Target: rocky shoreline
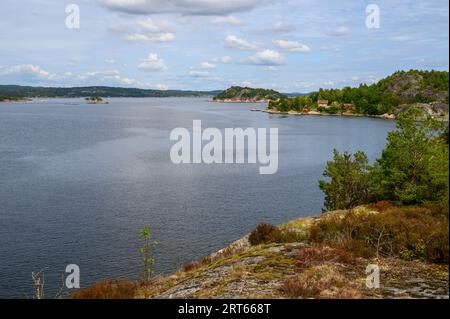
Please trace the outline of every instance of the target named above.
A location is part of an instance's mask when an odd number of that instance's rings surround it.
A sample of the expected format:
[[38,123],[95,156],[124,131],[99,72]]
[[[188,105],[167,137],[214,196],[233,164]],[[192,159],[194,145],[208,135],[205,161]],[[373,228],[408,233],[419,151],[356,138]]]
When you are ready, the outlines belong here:
[[305,115],[305,116],[309,115],[320,116],[336,116],[359,117],[366,117],[375,118],[386,119],[395,120],[396,118],[394,114],[371,115],[367,114],[344,113],[332,114],[325,113],[316,111],[300,112],[291,111],[285,112],[281,112],[276,110],[264,109],[266,110],[255,109],[250,110],[256,112],[261,112],[270,114],[283,115],[291,115],[300,116]]
[[215,100],[212,100],[212,102],[225,103],[263,103],[267,103],[271,100],[264,99],[260,100],[248,99],[219,99]]
[[[338,261],[338,257],[334,257],[329,260],[317,260],[317,264],[311,268],[302,270],[298,268],[298,256],[303,252],[329,253],[333,256],[339,256],[339,251],[326,247],[315,247],[306,241],[300,240],[291,243],[267,244],[252,246],[247,235],[224,248],[200,260],[186,264],[172,275],[154,278],[150,284],[140,287],[136,293],[135,298],[165,299],[180,298],[196,299],[215,298],[293,298],[284,292],[286,279],[294,275],[304,276],[306,280],[316,280],[323,289],[315,295],[305,297],[311,298],[449,298],[448,275],[448,265],[432,264],[416,260],[408,261],[397,258],[357,258],[350,261]],[[314,224],[328,218],[343,218],[350,211],[341,209],[316,216],[300,218],[279,226],[282,229],[297,233],[300,237],[306,234]],[[382,273],[382,286],[378,289],[369,289],[365,284],[367,275],[366,266],[374,263],[378,264]],[[363,214],[378,214],[378,211],[366,206],[361,206],[352,210],[352,213]]]

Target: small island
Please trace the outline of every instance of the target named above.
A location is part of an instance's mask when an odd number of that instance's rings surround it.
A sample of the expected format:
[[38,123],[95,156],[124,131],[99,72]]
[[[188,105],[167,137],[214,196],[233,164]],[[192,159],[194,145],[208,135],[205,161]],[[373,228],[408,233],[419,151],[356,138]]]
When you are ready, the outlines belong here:
[[31,101],[31,99],[22,97],[12,96],[6,96],[0,95],[0,102],[26,102]]
[[287,97],[282,94],[276,91],[270,89],[254,88],[235,86],[230,88],[215,96],[213,99],[214,102],[235,103],[266,103],[270,101],[278,100]]
[[108,104],[108,102],[103,100],[101,97],[97,96],[93,96],[89,97],[86,97],[85,99],[88,105],[89,104]]

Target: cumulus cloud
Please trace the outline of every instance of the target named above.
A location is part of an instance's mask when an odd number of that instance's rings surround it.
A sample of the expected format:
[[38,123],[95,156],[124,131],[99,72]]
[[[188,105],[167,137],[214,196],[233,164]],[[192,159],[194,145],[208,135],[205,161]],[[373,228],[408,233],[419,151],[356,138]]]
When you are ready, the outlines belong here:
[[219,16],[211,18],[211,23],[218,24],[227,24],[236,26],[240,26],[244,24],[241,20],[233,16]]
[[155,53],[150,53],[146,59],[142,59],[140,63],[138,64],[138,68],[147,71],[159,71],[166,70],[167,68],[162,58],[158,58],[158,55]]
[[4,68],[0,68],[0,75],[5,76],[12,76],[24,78],[32,80],[32,79],[49,80],[53,80],[57,77],[56,74],[47,71],[43,69],[36,65],[30,64],[22,64]]
[[272,66],[275,65],[279,65],[284,64],[284,58],[278,51],[266,49],[267,50],[260,51],[255,54],[247,59],[247,62],[251,64]]
[[236,50],[254,50],[258,49],[258,45],[255,44],[241,38],[239,38],[233,35],[228,35],[225,39],[225,46],[231,49]]
[[115,64],[116,61],[114,60],[116,59],[108,58],[106,60],[105,58],[105,63],[110,64]]
[[190,76],[195,77],[207,77],[210,75],[209,71],[216,68],[217,66],[218,65],[208,62],[201,62],[199,66],[193,67],[191,67],[189,74]]
[[164,20],[155,20],[151,18],[146,18],[148,19],[137,20],[137,25],[144,31],[146,31],[152,33],[162,33],[168,31],[172,29],[172,27],[169,22],[168,22]]
[[340,26],[334,30],[330,30],[327,34],[331,36],[344,36],[349,34],[350,33],[350,29],[346,26]]
[[147,14],[170,13],[176,13],[194,15],[224,15],[237,12],[247,11],[266,2],[266,0],[229,0],[225,1],[209,0],[97,0],[103,5],[113,10],[133,14]]
[[300,43],[296,41],[280,40],[273,40],[273,43],[278,47],[282,49],[287,50],[291,52],[302,53],[307,53],[311,52],[311,48],[308,46],[304,44]]
[[135,22],[117,26],[110,28],[110,30],[119,35],[125,40],[129,42],[154,43],[172,42],[175,38],[173,31],[172,25],[167,21],[163,20],[157,20],[150,18],[140,19]]

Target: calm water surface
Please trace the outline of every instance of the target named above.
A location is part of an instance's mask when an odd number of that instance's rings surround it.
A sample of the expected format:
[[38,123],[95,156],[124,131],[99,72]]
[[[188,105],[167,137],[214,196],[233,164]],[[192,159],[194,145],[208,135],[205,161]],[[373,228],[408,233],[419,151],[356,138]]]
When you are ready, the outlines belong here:
[[[74,263],[80,266],[82,287],[97,280],[111,277],[138,278],[142,272],[138,248],[140,244],[138,230],[148,224],[157,242],[156,273],[170,273],[181,263],[198,258],[217,250],[246,234],[262,221],[278,224],[299,217],[321,213],[323,196],[316,184],[333,149],[367,152],[371,160],[378,156],[384,145],[387,132],[394,129],[395,122],[376,119],[342,117],[280,116],[248,111],[254,107],[264,108],[263,104],[221,104],[208,102],[206,98],[154,98],[150,99],[109,99],[109,105],[86,105],[80,100],[58,99],[29,103],[0,103],[0,298],[32,297],[31,272],[44,269],[48,298],[53,296],[67,264]],[[170,131],[178,126],[192,130],[193,119],[202,120],[203,127],[256,127],[279,127],[279,169],[276,175],[259,175],[258,165],[175,165],[170,162],[169,151],[173,143],[169,139]]]

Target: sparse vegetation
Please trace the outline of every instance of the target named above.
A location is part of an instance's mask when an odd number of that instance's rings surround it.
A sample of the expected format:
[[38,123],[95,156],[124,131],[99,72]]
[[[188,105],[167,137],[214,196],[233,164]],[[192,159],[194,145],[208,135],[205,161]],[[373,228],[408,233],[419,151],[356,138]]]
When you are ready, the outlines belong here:
[[148,227],[144,226],[140,231],[140,236],[144,241],[143,245],[140,249],[140,253],[142,254],[142,258],[144,266],[144,281],[148,282],[153,274],[153,266],[155,261],[154,257],[154,253],[157,243],[157,242],[152,239],[151,233]]
[[288,243],[297,242],[303,238],[302,235],[294,231],[286,230],[281,230],[277,227],[267,223],[260,223],[255,230],[250,233],[249,237],[249,241],[251,245],[255,245],[273,243]]
[[89,103],[99,103],[103,102],[103,99],[99,96],[93,96],[89,97],[86,97],[85,100]]
[[335,216],[323,219],[310,228],[310,239],[311,243],[323,244],[338,248],[345,249],[357,256],[368,258],[381,257],[395,257],[407,260],[419,259],[429,262],[446,264],[449,260],[449,217],[448,206],[406,207],[389,206],[384,208],[381,212],[370,214],[358,214],[351,211],[343,217]]
[[89,287],[77,290],[71,296],[72,299],[130,299],[134,298],[136,290],[139,287],[134,283],[123,280],[114,280],[110,279],[102,282],[98,282]]

